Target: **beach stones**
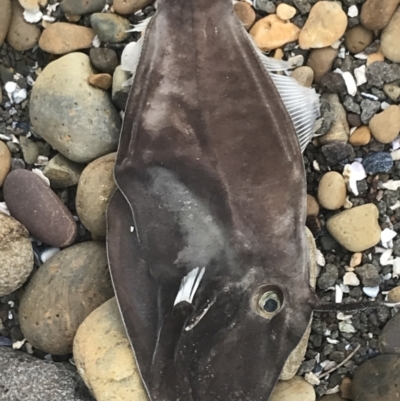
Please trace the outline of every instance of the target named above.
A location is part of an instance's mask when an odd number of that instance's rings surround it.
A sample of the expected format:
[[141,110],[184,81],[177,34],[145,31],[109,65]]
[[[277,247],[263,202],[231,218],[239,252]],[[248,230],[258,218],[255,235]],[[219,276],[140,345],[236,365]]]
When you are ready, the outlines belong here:
[[373,33],[365,28],[361,25],[358,25],[348,30],[346,34],[345,41],[347,48],[350,52],[356,54],[362,52],[368,46],[372,43],[373,39]]
[[368,204],[351,208],[333,216],[327,221],[327,228],[329,232],[335,239],[339,243],[348,250],[354,252],[362,252],[378,244],[380,240],[381,230],[378,221],[379,213],[377,207],[373,204]]
[[102,13],[94,13],[90,19],[91,25],[101,41],[108,43],[118,43],[123,41],[129,36],[127,31],[131,27],[128,19],[118,16],[114,14]]
[[116,53],[113,49],[105,48],[92,48],[89,53],[90,57],[90,60],[96,69],[102,72],[112,74],[117,67],[119,63],[118,58]]
[[361,11],[361,15],[360,15],[362,24],[368,29],[372,31],[377,31],[383,29],[387,25],[396,9],[399,3],[399,0],[367,0],[363,5]]
[[39,40],[39,45],[42,50],[51,54],[61,55],[81,49],[86,49],[91,47],[95,34],[92,29],[78,25],[61,22],[57,22],[48,26],[43,32]]
[[71,213],[58,197],[48,186],[42,178],[28,170],[18,169],[9,174],[4,184],[4,198],[11,213],[11,215],[23,224],[33,236],[49,245],[57,247],[65,247],[73,243],[77,234],[77,225]]
[[324,75],[332,68],[333,63],[336,58],[338,54],[338,50],[330,47],[319,49],[313,49],[310,53],[310,55],[307,61],[307,65],[313,69],[314,73],[314,78],[316,82],[319,82]]
[[1,263],[0,274],[0,296],[8,295],[22,286],[28,278],[34,266],[34,258],[33,251],[28,231],[23,225],[13,218],[1,212],[0,213],[0,259]]
[[[28,342],[42,351],[57,355],[67,354],[71,352],[73,339],[79,326],[86,317],[95,309],[114,295],[109,274],[105,245],[97,242],[84,242],[68,248],[56,254],[41,266],[32,277],[24,293],[20,303],[19,316],[21,329]],[[52,289],[46,292],[45,289]]]
[[0,141],[0,186],[1,188],[3,184],[6,177],[10,170],[11,166],[11,154],[7,146],[4,142]]
[[43,174],[50,180],[51,188],[64,188],[78,184],[79,179],[84,167],[82,164],[75,163],[66,158],[60,154],[56,154],[48,163],[44,169]]
[[98,88],[103,90],[107,90],[111,87],[112,83],[112,76],[109,74],[103,73],[99,73],[101,74],[93,74],[89,76],[88,81],[91,85]]
[[243,25],[246,30],[249,30],[254,23],[256,16],[255,12],[251,6],[247,3],[242,1],[238,1],[238,2],[234,4],[234,9],[236,14],[241,21]]
[[113,171],[115,163],[116,153],[112,153],[96,160],[89,164],[83,171],[79,181],[76,198],[76,208],[80,219],[86,228],[94,235],[98,237],[105,237],[106,233],[106,209],[110,199],[116,188],[113,175]]
[[68,362],[62,363],[58,362],[56,363],[34,357],[22,352],[0,347],[0,397],[5,401],[17,400],[34,401],[94,401],[75,369]]
[[367,156],[363,159],[362,164],[366,173],[371,174],[383,173],[387,172],[391,169],[393,165],[393,161],[392,157],[389,153],[383,152],[371,152],[366,155]]
[[352,146],[364,146],[368,144],[370,142],[371,138],[371,133],[369,127],[365,126],[362,126],[358,128],[350,135],[349,142]]
[[400,130],[400,107],[396,105],[392,105],[382,112],[373,116],[369,123],[369,127],[373,136],[374,136],[376,140],[384,144],[392,142],[398,135]]
[[391,19],[389,23],[383,31],[381,37],[381,50],[385,57],[393,62],[400,63],[400,52],[398,40],[400,36],[400,7],[398,7]]
[[394,401],[399,398],[400,378],[398,374],[400,367],[400,355],[380,355],[365,362],[356,370],[352,384],[352,401]]
[[336,172],[327,172],[321,179],[318,189],[318,199],[321,206],[329,210],[335,210],[339,209],[344,205],[346,197],[346,185],[342,175]]
[[71,53],[52,62],[45,68],[36,81],[32,91],[30,103],[30,113],[31,121],[34,131],[44,139],[53,147],[69,159],[78,163],[85,163],[116,150],[121,122],[120,118],[107,93],[90,85],[88,79],[93,72],[90,65],[89,57],[82,53]]
[[112,298],[99,307],[86,318],[77,331],[73,348],[74,358],[76,365],[86,384],[91,390],[98,401],[126,401],[130,400],[141,401],[147,401],[148,397],[143,387],[141,379],[120,315],[116,300]]
[[1,9],[0,18],[0,46],[2,45],[6,36],[7,35],[11,19],[11,0],[0,0],[0,11]]
[[400,354],[400,338],[399,334],[400,326],[400,313],[398,313],[393,316],[385,326],[379,338],[379,351],[383,354]]
[[323,48],[331,45],[339,39],[340,39],[345,32],[347,27],[347,17],[340,4],[335,2],[323,1],[318,1],[312,8],[299,37],[299,44],[302,49],[319,48]]
[[279,381],[273,392],[271,397],[271,401],[316,401],[316,395],[313,386],[311,385],[301,377],[295,375],[292,380],[286,381]]
[[113,6],[116,12],[117,13],[123,15],[128,15],[136,12],[140,10],[148,5],[153,1],[150,0],[113,0]]
[[89,1],[79,0],[63,0],[60,4],[60,8],[65,14],[76,15],[82,15],[91,13],[95,12],[99,12],[103,10],[106,4],[106,0],[93,0]]

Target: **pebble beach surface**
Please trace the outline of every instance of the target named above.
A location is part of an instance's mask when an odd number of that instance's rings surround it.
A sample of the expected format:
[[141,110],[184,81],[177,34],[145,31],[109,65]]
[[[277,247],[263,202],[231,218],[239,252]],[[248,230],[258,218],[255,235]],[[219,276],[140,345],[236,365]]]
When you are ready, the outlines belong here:
[[[105,244],[105,210],[115,187],[112,175],[123,113],[129,90],[124,84],[131,76],[121,68],[121,55],[125,46],[141,36],[136,32],[127,32],[134,25],[155,13],[154,5],[148,0],[61,0],[0,0],[0,400],[49,400],[146,401],[133,356],[118,312],[108,271]],[[315,88],[321,96],[321,117],[314,126],[317,135],[303,153],[307,176],[307,225],[316,243],[315,261],[316,287],[319,296],[324,302],[341,303],[375,300],[400,303],[400,0],[255,0],[234,2],[234,10],[259,48],[275,58],[289,60],[294,67],[290,73],[302,86]],[[333,312],[315,313],[309,330],[278,384],[271,401],[390,401],[398,399],[400,363],[400,316],[396,308],[383,305],[348,314]]]

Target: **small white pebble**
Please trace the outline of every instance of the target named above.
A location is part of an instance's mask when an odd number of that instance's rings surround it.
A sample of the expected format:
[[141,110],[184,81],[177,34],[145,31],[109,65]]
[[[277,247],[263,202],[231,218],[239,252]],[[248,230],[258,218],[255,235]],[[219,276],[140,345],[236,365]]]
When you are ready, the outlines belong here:
[[42,19],[43,15],[38,6],[37,10],[26,10],[23,12],[23,16],[25,20],[26,21],[33,24],[38,22]]
[[348,13],[347,13],[350,18],[354,18],[358,16],[359,14],[358,7],[355,5],[353,5],[348,8]]
[[380,184],[381,188],[388,189],[394,191],[395,191],[400,188],[400,180],[390,180],[385,183]]
[[320,167],[318,162],[316,161],[318,160],[314,160],[313,162],[313,166],[314,170],[319,172],[320,171]]
[[15,304],[15,302],[13,301],[8,301],[8,305],[12,308],[14,308]]
[[10,215],[10,212],[5,202],[0,202],[0,212],[6,214],[6,215]]
[[49,361],[53,361],[52,355],[50,354],[46,354],[44,357],[44,359]]
[[365,294],[366,295],[371,298],[376,298],[376,297],[379,293],[379,286],[375,286],[377,287],[363,287],[363,291]]
[[343,293],[347,293],[346,294],[350,292],[350,290],[348,286],[349,285],[340,284],[340,287]]
[[394,260],[393,265],[393,277],[399,277],[400,275],[400,257],[396,257]]
[[344,321],[340,321],[338,325],[340,331],[344,333],[354,333],[357,331],[351,323]]
[[327,338],[327,342],[330,344],[337,344],[340,342],[336,339],[332,339],[328,337]]
[[384,110],[385,110],[390,107],[390,104],[386,102],[382,102],[381,105],[381,109]]
[[362,91],[361,95],[366,98],[372,100],[379,100],[379,98],[375,95],[363,92]]
[[324,256],[322,253],[319,249],[316,249],[316,261],[319,266],[324,267],[326,263]]
[[41,260],[43,264],[44,263],[60,251],[60,248],[52,247],[47,249],[39,255]]
[[27,342],[26,341],[25,346],[27,353],[32,355],[33,353],[33,348],[31,344]]
[[338,54],[338,56],[337,57],[341,59],[344,59],[346,56],[346,49],[344,47],[340,47]]
[[5,84],[4,88],[8,94],[12,93],[16,90],[18,86],[15,82],[9,81]]
[[306,381],[310,384],[314,386],[316,386],[320,384],[320,380],[318,378],[314,373],[310,372],[308,373],[306,373],[304,377]]
[[27,90],[23,88],[24,89],[18,89],[12,93],[12,98],[15,104],[19,104],[23,102],[27,97]]
[[391,273],[387,273],[387,274],[383,276],[383,280],[386,281],[390,280],[392,278],[392,274]]
[[13,319],[13,315],[11,311],[9,311],[8,314],[8,319],[11,320]]
[[351,164],[345,165],[342,175],[349,189],[354,195],[358,196],[359,194],[357,186],[357,181],[360,181],[366,178],[366,174],[364,168],[360,162],[356,161]]
[[390,263],[388,262],[390,261],[393,251],[392,249],[386,249],[382,254],[380,258],[380,264],[381,266],[385,266],[393,263],[394,262]]
[[45,181],[48,186],[50,186],[50,180],[43,174],[42,170],[35,168],[36,169],[32,169],[32,172],[36,174]]
[[340,387],[341,386],[337,385],[336,386],[327,390],[325,394],[328,395],[332,394],[336,394],[339,393],[340,389]]
[[130,231],[131,233],[134,232],[134,227],[132,226],[130,226]]
[[365,60],[369,57],[368,56],[365,52],[360,52],[362,53],[359,53],[354,56],[356,59]]
[[367,82],[366,73],[366,67],[367,66],[363,65],[359,67],[354,69],[354,73],[356,81],[357,87],[362,85]]
[[352,286],[358,286],[360,285],[360,281],[357,276],[354,272],[346,272],[343,278],[343,282],[345,285]]
[[340,287],[339,285],[335,285],[335,303],[342,303],[343,297],[343,292]]
[[352,315],[346,315],[342,312],[338,312],[337,315],[337,319],[342,321],[349,320],[352,318]]
[[92,45],[96,48],[100,47],[101,43],[100,39],[99,38],[97,34],[93,39],[92,41]]
[[48,15],[43,15],[42,20],[48,22],[52,23],[56,21],[56,18],[52,16]]
[[299,54],[294,56],[288,59],[288,63],[290,64],[291,68],[294,68],[302,66],[304,63],[304,56]]
[[357,87],[356,82],[353,76],[350,72],[344,72],[342,75],[346,85],[347,91],[348,92],[350,96],[355,96],[357,93]]
[[400,149],[400,139],[399,137],[397,138],[393,141],[392,142],[392,150]]
[[392,161],[393,160],[395,161],[400,160],[400,149],[397,149],[391,152]]
[[26,341],[26,339],[22,339],[24,340],[14,342],[12,345],[12,348],[16,350],[17,350],[21,349],[24,344]]
[[350,267],[355,267],[360,265],[362,261],[362,254],[361,252],[357,252],[353,254],[352,255],[350,261]]
[[385,228],[381,233],[381,242],[384,248],[389,248],[393,239],[397,236],[397,232],[391,229],[387,228]]

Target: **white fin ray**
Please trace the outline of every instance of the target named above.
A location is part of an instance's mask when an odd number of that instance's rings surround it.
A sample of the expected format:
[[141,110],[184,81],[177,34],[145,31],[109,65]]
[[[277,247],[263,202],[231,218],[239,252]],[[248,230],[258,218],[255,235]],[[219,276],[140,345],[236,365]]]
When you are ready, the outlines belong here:
[[285,71],[285,72],[294,67],[289,62],[276,59],[267,56],[258,48],[250,34],[246,32],[253,47],[261,62],[271,77],[279,93],[292,121],[300,143],[302,153],[314,135],[314,126],[315,120],[320,116],[319,107],[319,96],[314,89],[303,87],[297,81],[290,77],[276,74],[276,72]]
[[197,290],[204,275],[205,271],[205,266],[200,271],[199,266],[191,271],[185,276],[183,278],[181,282],[180,288],[176,297],[174,304],[174,306],[182,302],[192,303],[194,296]]

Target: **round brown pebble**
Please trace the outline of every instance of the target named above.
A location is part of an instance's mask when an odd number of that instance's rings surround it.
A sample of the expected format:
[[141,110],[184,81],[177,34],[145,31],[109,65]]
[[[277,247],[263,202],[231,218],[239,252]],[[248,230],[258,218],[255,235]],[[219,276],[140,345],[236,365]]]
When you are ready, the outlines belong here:
[[314,196],[307,194],[307,216],[318,216],[319,212],[319,205],[317,201]]
[[106,250],[104,244],[90,241],[75,245],[59,252],[43,264],[35,273],[31,279],[22,297],[19,312],[19,319],[22,332],[29,343],[41,350],[56,355],[63,355],[71,352],[73,339],[78,328],[85,318],[95,309],[113,296],[113,290],[109,274]]
[[387,144],[391,142],[398,136],[400,129],[400,106],[392,105],[382,112],[373,116],[369,123],[369,127],[373,136],[379,143]]
[[303,66],[296,68],[291,75],[291,77],[295,79],[299,84],[305,87],[311,87],[314,77],[314,73],[311,67],[307,66]]
[[153,1],[151,0],[113,0],[113,5],[115,12],[122,15],[126,15],[134,13],[142,9],[148,5]]
[[11,154],[7,146],[4,142],[0,141],[0,186],[1,188],[3,184],[5,179],[9,172],[11,167]]
[[7,35],[10,24],[11,18],[11,1],[9,0],[0,0],[0,11],[1,9],[0,18],[0,46],[2,45],[6,36]]
[[362,6],[360,18],[361,18],[361,23],[368,29],[372,31],[378,31],[384,28],[389,22],[399,3],[399,0],[367,0]]
[[321,179],[319,183],[318,192],[318,198],[320,205],[326,209],[331,210],[336,210],[340,208],[344,205],[346,197],[346,185],[344,179],[341,174],[331,171],[333,172],[327,172]]
[[242,23],[245,29],[249,30],[254,23],[256,18],[256,16],[255,12],[252,7],[248,3],[241,1],[238,2],[234,4],[234,10],[236,14]]
[[71,213],[59,198],[45,182],[45,181],[36,174],[30,171],[22,169],[18,169],[11,172],[7,177],[5,181],[3,190],[4,198],[10,211],[11,215],[23,224],[33,236],[47,244],[56,247],[65,247],[70,245],[74,242],[77,235],[77,225]]
[[356,54],[362,52],[368,46],[372,43],[373,39],[373,33],[365,28],[361,25],[357,25],[347,31],[345,39],[345,43],[348,50],[352,53]]
[[370,129],[366,126],[362,126],[358,128],[350,135],[349,142],[352,146],[364,146],[368,144],[370,142],[371,138],[371,134]]
[[315,82],[319,82],[324,75],[329,71],[330,71],[333,65],[334,60],[336,59],[338,54],[338,50],[330,47],[319,49],[314,49],[312,50],[308,59],[307,64],[314,72],[314,78]]
[[88,80],[89,84],[96,87],[100,89],[107,90],[111,87],[112,83],[112,76],[109,74],[105,73],[101,73],[99,74],[93,74],[89,76]]
[[388,294],[387,296],[388,302],[392,303],[396,303],[400,302],[400,286],[393,288]]
[[396,63],[400,63],[400,47],[399,43],[400,33],[400,6],[395,12],[392,17],[389,23],[383,31],[381,37],[381,50],[384,56],[391,61]]

